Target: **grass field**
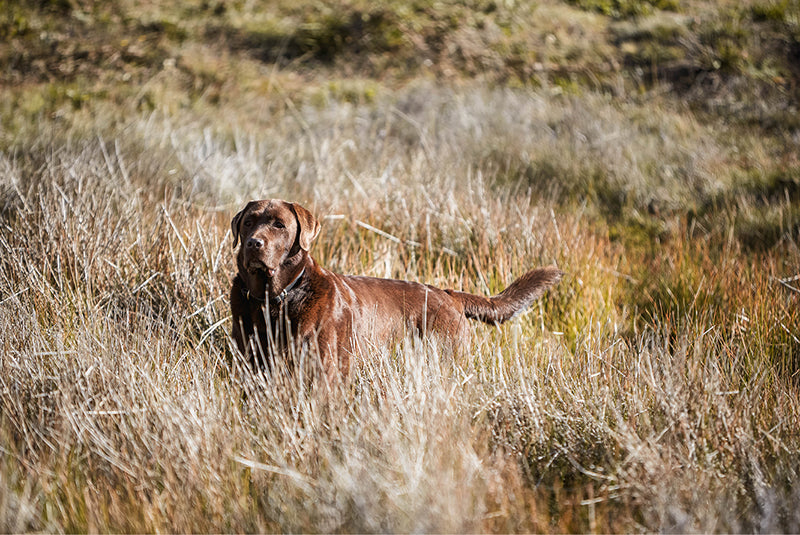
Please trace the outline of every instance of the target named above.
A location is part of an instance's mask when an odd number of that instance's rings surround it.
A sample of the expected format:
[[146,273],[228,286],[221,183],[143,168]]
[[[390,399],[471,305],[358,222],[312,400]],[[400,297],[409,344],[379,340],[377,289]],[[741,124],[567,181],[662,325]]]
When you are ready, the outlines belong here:
[[[325,2],[99,2],[0,2],[0,401],[0,531],[101,532],[476,532],[797,532],[800,528],[800,155],[799,88],[800,10],[793,2],[611,1]],[[478,293],[497,293],[526,269],[556,263],[567,276],[525,315],[499,329],[476,324],[468,349],[456,360],[429,339],[365,349],[352,380],[327,397],[299,374],[254,375],[240,362],[231,338],[227,295],[234,270],[230,218],[249,198],[289,198],[313,210],[323,225],[311,252],[322,265],[341,272],[408,279]],[[308,355],[301,369],[314,375],[315,355]]]

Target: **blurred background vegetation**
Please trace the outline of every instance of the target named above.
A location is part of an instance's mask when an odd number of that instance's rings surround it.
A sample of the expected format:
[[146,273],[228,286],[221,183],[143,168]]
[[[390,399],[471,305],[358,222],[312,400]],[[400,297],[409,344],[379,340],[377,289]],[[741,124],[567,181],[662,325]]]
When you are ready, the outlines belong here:
[[[74,108],[95,100],[117,101],[137,94],[137,106],[193,105],[199,100],[218,105],[252,90],[252,97],[271,95],[269,78],[288,71],[300,77],[305,90],[294,98],[313,98],[322,92],[338,98],[371,99],[383,87],[390,89],[421,76],[456,83],[478,78],[488,83],[518,87],[560,87],[566,91],[601,91],[622,98],[639,98],[657,86],[659,93],[732,123],[778,129],[795,127],[790,107],[796,102],[800,57],[800,27],[797,3],[786,0],[712,1],[646,0],[577,0],[525,2],[509,0],[428,1],[305,0],[268,2],[208,0],[176,3],[153,1],[2,1],[0,19],[2,81],[7,90],[40,90],[39,97],[12,101],[29,113],[58,113],[66,103]],[[155,90],[184,89],[187,98],[175,102]],[[341,87],[344,80],[364,80],[360,86]],[[160,74],[172,80],[155,81]],[[139,94],[145,84],[154,86]]]
[[[672,117],[687,117],[709,127],[705,134],[724,151],[713,171],[717,186],[709,187],[665,181],[663,187],[682,191],[642,192],[583,161],[570,178],[559,162],[529,161],[522,155],[488,151],[482,164],[492,157],[504,182],[524,181],[569,203],[589,201],[611,221],[614,235],[650,239],[663,235],[665,218],[678,211],[688,218],[710,218],[727,204],[746,202],[759,207],[791,200],[793,206],[779,213],[765,207],[736,222],[736,235],[747,248],[771,247],[785,230],[797,227],[800,172],[797,147],[800,124],[800,6],[791,0],[708,1],[650,0],[546,0],[531,2],[508,0],[430,1],[305,0],[268,2],[207,0],[175,3],[156,1],[3,1],[0,5],[0,148],[7,149],[31,134],[31,124],[121,124],[135,113],[184,111],[227,120],[231,127],[256,127],[276,110],[335,102],[366,104],[397,97],[398,92],[423,81],[456,87],[478,83],[484,86],[539,91],[568,98],[602,94],[618,105],[641,109],[641,122],[628,117],[632,128],[659,130],[662,116],[648,117],[648,109],[668,110]],[[666,177],[684,170],[666,167],[652,171]],[[635,219],[624,215],[631,206],[639,211]]]
[[728,125],[753,126],[773,132],[797,129],[798,77],[800,73],[800,7],[790,0],[709,1],[649,0],[545,0],[534,2],[508,0],[428,1],[307,0],[263,2],[210,0],[179,2],[109,0],[3,1],[0,5],[0,61],[4,91],[4,125],[13,134],[10,121],[59,114],[105,101],[119,104],[133,97],[139,109],[205,104],[218,107],[246,96],[269,99],[280,87],[294,99],[369,99],[421,77],[454,84],[477,79],[489,84],[516,87],[556,87],[568,92],[597,91],[625,99],[667,98]]

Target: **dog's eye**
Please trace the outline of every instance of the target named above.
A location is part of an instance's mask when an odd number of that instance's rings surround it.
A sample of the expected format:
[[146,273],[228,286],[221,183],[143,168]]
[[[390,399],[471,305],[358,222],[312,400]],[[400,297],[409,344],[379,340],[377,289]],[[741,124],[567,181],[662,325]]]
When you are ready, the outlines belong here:
[[248,227],[252,226],[252,221],[248,219],[244,221],[243,224],[244,227]]
[[274,223],[274,227],[281,229],[285,228],[285,226],[281,221],[277,221],[277,219]]

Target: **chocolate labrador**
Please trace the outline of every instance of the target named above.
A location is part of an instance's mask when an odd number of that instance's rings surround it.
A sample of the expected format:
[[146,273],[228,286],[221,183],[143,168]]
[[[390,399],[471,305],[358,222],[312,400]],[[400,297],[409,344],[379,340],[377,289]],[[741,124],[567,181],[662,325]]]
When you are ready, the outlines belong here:
[[386,342],[410,329],[417,334],[433,333],[457,343],[467,335],[468,319],[479,320],[492,325],[503,323],[520,313],[561,278],[562,272],[554,267],[543,267],[529,271],[513,282],[499,296],[487,297],[451,290],[444,290],[416,282],[337,274],[320,266],[308,252],[320,229],[320,223],[310,212],[298,204],[273,199],[249,202],[232,220],[233,248],[241,241],[237,257],[238,274],[234,278],[230,296],[234,339],[240,352],[255,366],[272,368],[269,356],[287,349],[287,340],[292,340],[301,347],[318,349],[326,374],[332,376],[337,370],[346,374],[360,341]]

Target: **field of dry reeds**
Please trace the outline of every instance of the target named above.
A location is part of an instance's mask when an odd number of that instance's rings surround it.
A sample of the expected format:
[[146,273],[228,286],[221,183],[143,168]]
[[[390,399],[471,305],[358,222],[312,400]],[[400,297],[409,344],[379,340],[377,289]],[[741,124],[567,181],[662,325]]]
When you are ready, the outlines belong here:
[[[752,26],[786,29],[790,46],[798,46],[798,11],[788,3],[727,5],[721,29],[704,27],[709,4],[641,2],[425,3],[406,13],[401,2],[344,2],[342,27],[321,1],[261,9],[246,2],[197,4],[195,11],[173,12],[169,3],[116,3],[121,19],[93,2],[11,2],[0,27],[14,51],[5,55],[0,154],[0,531],[101,532],[464,532],[799,531],[800,524],[800,137],[783,84],[753,73],[754,54],[739,57],[707,35],[735,36],[746,50]],[[470,344],[458,359],[426,339],[364,349],[352,380],[326,396],[315,386],[316,356],[304,355],[300,373],[253,374],[240,359],[231,340],[227,295],[234,270],[230,218],[248,199],[271,197],[296,200],[318,215],[323,228],[310,253],[324,266],[340,272],[407,279],[478,293],[496,293],[528,268],[556,263],[566,277],[525,315],[499,329],[476,324]],[[720,61],[715,97],[703,100],[701,80],[677,96],[679,85],[639,75],[637,60],[613,74],[599,68],[595,54],[643,53],[655,42],[660,59],[682,51],[685,62]],[[48,38],[66,81],[46,77],[48,55],[25,41]],[[551,63],[581,66],[577,75],[517,54],[550,46]],[[397,63],[430,52],[433,68],[422,62],[404,79]],[[86,30],[78,41],[58,21],[64,14]],[[468,45],[487,35],[486,53],[474,58]],[[764,60],[774,78],[792,75]],[[517,26],[545,13],[524,35]],[[465,13],[474,14],[474,25],[458,26]],[[121,46],[119,58],[103,47]]]

